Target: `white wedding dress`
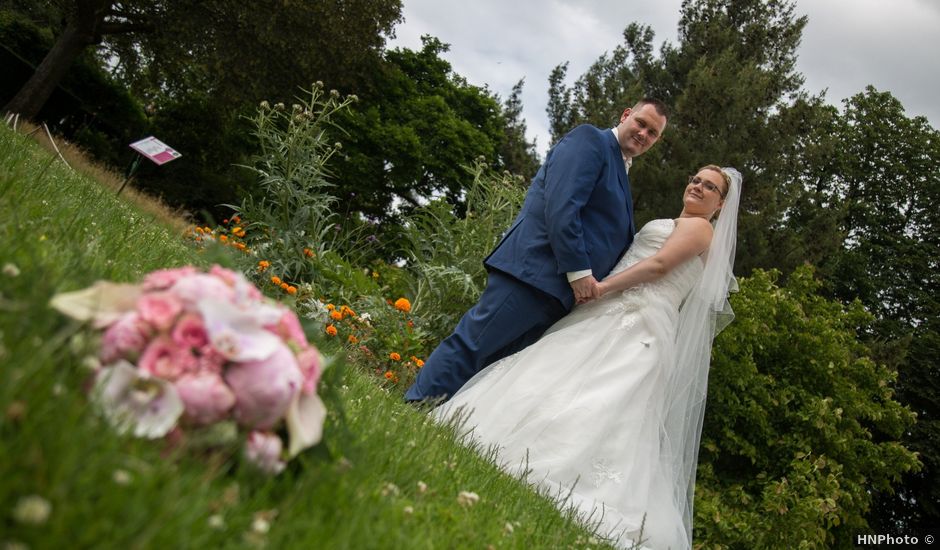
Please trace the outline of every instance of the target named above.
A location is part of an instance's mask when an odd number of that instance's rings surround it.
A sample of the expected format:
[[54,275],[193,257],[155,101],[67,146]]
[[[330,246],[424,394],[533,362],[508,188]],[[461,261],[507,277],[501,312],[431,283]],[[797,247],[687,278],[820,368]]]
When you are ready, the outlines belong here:
[[[482,370],[446,403],[432,413],[439,419],[466,418],[463,427],[476,442],[499,448],[498,463],[505,470],[519,476],[528,468],[528,481],[575,505],[582,517],[621,548],[684,549],[691,547],[669,469],[663,466],[661,434],[669,399],[666,382],[675,356],[675,336],[679,305],[702,275],[703,262],[695,257],[654,283],[610,295],[577,307],[550,328],[537,343]],[[661,219],[647,223],[637,235],[632,246],[614,268],[611,275],[656,252],[675,229],[675,220]]]

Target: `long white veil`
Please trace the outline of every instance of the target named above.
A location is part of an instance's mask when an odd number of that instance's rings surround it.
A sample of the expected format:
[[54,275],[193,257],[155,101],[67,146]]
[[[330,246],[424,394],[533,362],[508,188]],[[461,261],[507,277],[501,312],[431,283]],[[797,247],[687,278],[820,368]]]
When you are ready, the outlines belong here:
[[692,513],[697,461],[707,389],[707,383],[712,343],[715,335],[733,319],[733,313],[727,299],[729,292],[738,290],[732,270],[735,256],[738,212],[742,181],[742,175],[734,168],[722,168],[732,181],[722,207],[708,252],[701,281],[690,293],[681,306],[676,337],[676,363],[667,380],[666,395],[670,396],[666,407],[661,439],[664,465],[673,482],[673,497],[682,516],[690,548],[692,541]]

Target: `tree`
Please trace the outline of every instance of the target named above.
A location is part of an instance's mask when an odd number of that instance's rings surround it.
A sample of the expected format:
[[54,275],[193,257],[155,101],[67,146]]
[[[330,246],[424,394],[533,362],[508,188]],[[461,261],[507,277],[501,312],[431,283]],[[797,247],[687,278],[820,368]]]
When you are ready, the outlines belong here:
[[916,455],[897,441],[914,421],[912,412],[897,401],[891,387],[897,373],[872,359],[869,349],[857,340],[857,333],[866,330],[874,319],[857,301],[847,305],[821,297],[812,269],[804,266],[792,274],[784,286],[778,286],[776,272],[755,271],[751,277],[740,281],[741,292],[731,297],[736,319],[715,341],[699,461],[695,510],[695,539],[708,547],[743,548],[855,548],[854,534],[869,532],[866,517],[875,491],[886,491],[903,474],[917,467]]
[[535,176],[540,164],[535,142],[528,142],[526,136],[526,124],[522,116],[523,107],[521,97],[524,79],[521,79],[513,88],[512,92],[503,105],[503,114],[505,118],[504,139],[499,152],[499,159],[503,169],[520,176],[527,182]]
[[435,38],[425,36],[422,50],[397,49],[387,52],[382,66],[374,81],[376,92],[362,96],[351,114],[337,118],[337,122],[348,134],[342,138],[344,156],[335,163],[336,182],[344,204],[349,210],[362,212],[374,220],[396,219],[391,205],[398,203],[405,209],[420,205],[422,201],[433,196],[444,196],[453,204],[461,203],[464,191],[473,180],[472,174],[463,168],[483,156],[492,169],[498,167],[498,155],[505,136],[505,124],[499,101],[486,90],[469,84],[461,77],[452,72],[450,64],[440,57],[449,47]]
[[889,93],[869,88],[845,101],[845,113],[834,122],[829,138],[831,155],[809,159],[805,169],[815,174],[820,202],[843,236],[838,249],[818,262],[833,295],[844,300],[859,299],[877,319],[864,335],[880,358],[898,368],[897,396],[918,414],[918,422],[905,436],[905,442],[920,455],[925,468],[907,475],[895,491],[882,492],[870,517],[884,527],[934,525],[940,523],[940,407],[938,357],[940,306],[935,290],[940,287],[940,214],[936,209],[940,196],[940,135],[923,117],[907,118],[901,103]]
[[193,91],[208,92],[224,103],[274,99],[272,92],[291,98],[299,86],[309,86],[313,80],[333,78],[332,86],[350,84],[373,66],[388,34],[401,16],[401,0],[336,0],[290,3],[268,0],[246,3],[227,0],[122,1],[98,0],[59,0],[52,3],[64,16],[65,25],[57,30],[57,41],[30,79],[4,109],[33,118],[78,55],[90,46],[103,44],[106,59],[116,58],[115,72],[131,84],[137,95],[148,100],[168,94],[177,98]]

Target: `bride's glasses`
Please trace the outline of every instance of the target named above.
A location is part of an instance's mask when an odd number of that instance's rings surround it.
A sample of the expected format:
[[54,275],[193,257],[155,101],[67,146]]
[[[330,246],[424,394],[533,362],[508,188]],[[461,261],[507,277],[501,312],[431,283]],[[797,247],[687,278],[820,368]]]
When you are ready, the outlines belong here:
[[714,184],[697,176],[690,176],[689,181],[689,185],[701,185],[705,189],[711,192],[722,194],[720,188]]

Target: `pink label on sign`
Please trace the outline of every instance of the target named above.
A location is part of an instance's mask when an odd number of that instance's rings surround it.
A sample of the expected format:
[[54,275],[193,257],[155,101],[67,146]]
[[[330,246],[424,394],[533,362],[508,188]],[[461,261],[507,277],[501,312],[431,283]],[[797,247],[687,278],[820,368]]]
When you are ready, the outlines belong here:
[[152,136],[129,145],[132,148],[158,165],[161,165],[180,157],[181,154],[159,140]]

